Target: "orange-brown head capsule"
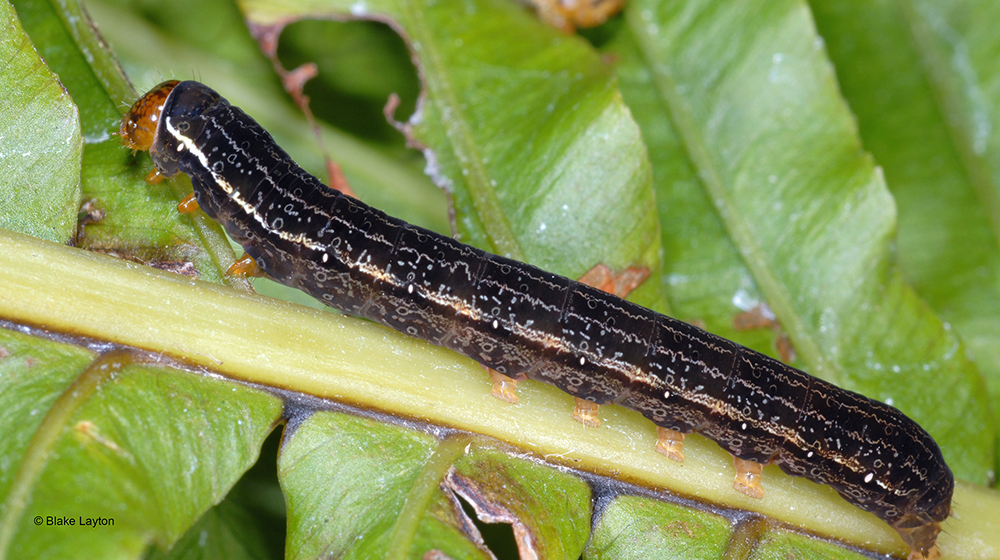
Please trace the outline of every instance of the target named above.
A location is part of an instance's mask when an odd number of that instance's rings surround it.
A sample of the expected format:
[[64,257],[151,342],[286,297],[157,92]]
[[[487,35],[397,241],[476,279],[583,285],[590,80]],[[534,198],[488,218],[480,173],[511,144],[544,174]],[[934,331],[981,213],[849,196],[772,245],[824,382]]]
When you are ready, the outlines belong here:
[[158,122],[165,102],[169,94],[180,81],[170,80],[160,84],[138,99],[128,112],[123,118],[119,132],[123,144],[133,150],[148,151],[153,142]]

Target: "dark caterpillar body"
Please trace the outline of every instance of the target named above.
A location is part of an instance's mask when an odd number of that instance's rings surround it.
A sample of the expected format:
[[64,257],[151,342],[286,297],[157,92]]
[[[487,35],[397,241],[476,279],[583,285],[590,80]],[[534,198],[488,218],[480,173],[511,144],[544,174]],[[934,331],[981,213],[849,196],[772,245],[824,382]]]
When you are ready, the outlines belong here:
[[189,81],[163,83],[138,101],[122,123],[122,134],[132,149],[149,149],[159,174],[170,177],[182,171],[191,177],[197,202],[208,215],[220,222],[265,272],[282,283],[299,288],[337,308],[456,351],[498,371],[551,383],[575,396],[599,404],[614,403],[634,409],[661,427],[685,434],[695,432],[711,438],[736,457],[762,464],[774,463],[787,473],[832,486],[848,501],[879,516],[896,529],[913,551],[910,558],[934,558],[940,524],[949,514],[954,481],[936,443],[923,429],[892,407],[839,388],[737,344],[583,284],[516,261],[493,255],[389,216],[328,187],[298,167],[255,121],[203,84]]

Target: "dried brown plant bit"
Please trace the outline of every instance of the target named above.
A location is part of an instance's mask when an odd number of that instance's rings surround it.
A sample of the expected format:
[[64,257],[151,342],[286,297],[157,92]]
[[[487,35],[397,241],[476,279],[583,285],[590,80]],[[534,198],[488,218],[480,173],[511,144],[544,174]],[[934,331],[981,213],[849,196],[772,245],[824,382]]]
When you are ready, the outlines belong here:
[[620,11],[625,4],[625,0],[530,0],[535,5],[539,18],[550,25],[571,34],[577,28],[588,28],[598,26]]

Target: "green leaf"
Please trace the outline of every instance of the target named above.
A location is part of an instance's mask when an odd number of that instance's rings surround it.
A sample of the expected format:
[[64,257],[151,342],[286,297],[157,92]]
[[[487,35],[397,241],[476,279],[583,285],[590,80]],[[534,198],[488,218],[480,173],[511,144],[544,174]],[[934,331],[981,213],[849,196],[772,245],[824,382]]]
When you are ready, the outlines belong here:
[[[0,427],[6,435],[0,442],[0,494],[9,497],[18,467],[28,452],[32,436],[59,395],[65,391],[79,374],[94,358],[93,353],[83,348],[40,339],[5,329],[0,331],[0,355],[4,358],[0,365],[0,411]],[[5,501],[2,513],[9,507]]]
[[[669,279],[673,296],[694,306],[675,305],[679,316],[703,318],[709,330],[727,334],[741,298],[766,302],[790,338],[806,372],[899,407],[944,443],[944,455],[959,477],[986,483],[994,462],[995,431],[979,373],[956,338],[905,282],[890,254],[895,228],[895,204],[870,156],[860,149],[853,118],[839,95],[832,72],[804,5],[795,1],[761,3],[751,16],[741,7],[705,2],[680,5],[636,0],[626,8],[624,25],[609,48],[621,58],[623,89],[644,128],[658,174],[658,198],[666,246],[679,248]],[[705,273],[714,273],[729,284],[704,282]],[[728,37],[725,41],[692,40],[705,37]],[[704,60],[713,60],[715,70],[706,70]],[[703,211],[684,219],[693,207]],[[712,297],[711,308],[699,302]]]
[[586,558],[597,560],[608,558],[618,559],[659,557],[668,549],[673,559],[721,558],[732,535],[732,526],[729,520],[715,514],[632,496],[621,496],[607,505],[593,534]]
[[80,202],[80,164],[82,141],[77,109],[56,77],[39,57],[11,5],[5,1],[0,8],[0,60],[5,61],[2,70],[4,79],[0,86],[0,142],[0,227],[17,231],[58,242],[68,242],[76,234],[76,215]]
[[[365,543],[399,557],[420,557],[440,546],[456,557],[482,557],[484,550],[462,506],[472,502],[485,518],[510,516],[548,557],[628,557],[669,543],[727,556],[754,554],[851,557],[854,552],[801,536],[791,525],[883,553],[902,551],[896,533],[825,488],[765,468],[766,499],[753,500],[733,492],[731,459],[713,443],[694,435],[685,442],[687,462],[673,465],[654,452],[655,429],[635,412],[606,406],[597,431],[571,421],[572,399],[553,388],[525,382],[515,407],[489,397],[486,373],[466,359],[361,321],[313,311],[0,231],[0,318],[21,331],[72,333],[75,351],[34,335],[0,356],[0,365],[17,364],[2,380],[11,443],[0,459],[17,473],[0,477],[0,557],[47,548],[63,555],[135,557],[150,542],[180,557],[196,542],[232,542],[231,535],[255,530],[254,522],[208,509],[250,464],[264,434],[282,413],[291,423],[279,456],[289,510],[286,555],[316,555],[369,521],[390,544]],[[799,365],[922,414],[960,474],[978,481],[992,464],[993,426],[962,348],[902,281],[891,259],[893,201],[860,146],[805,7],[802,3],[690,5],[675,15],[665,5],[636,3],[604,32],[603,57],[579,38],[562,36],[536,23],[522,7],[492,0],[417,4],[385,0],[375,3],[322,2],[316,15],[387,19],[406,35],[426,91],[421,113],[407,122],[409,138],[423,143],[435,181],[452,186],[458,230],[466,239],[576,277],[595,263],[647,266],[654,274],[636,298],[680,316],[769,352],[772,332],[734,332],[732,316],[759,302],[769,302],[798,350]],[[149,19],[95,2],[88,6],[149,87],[167,74],[202,79],[255,116],[315,174],[324,174],[307,126],[292,112],[231,7],[157,5],[146,10]],[[96,135],[83,160],[84,188],[112,211],[83,238],[93,248],[159,262],[196,262],[202,278],[215,279],[228,263],[216,226],[177,216],[172,207],[186,189],[181,181],[167,191],[141,182],[150,162]],[[411,158],[399,155],[399,141],[372,146],[321,124],[320,132],[365,200],[416,222],[447,230]],[[78,55],[60,73],[81,110],[84,130],[111,131],[132,97],[99,70],[107,61],[72,7],[55,15],[69,33],[28,33],[46,49],[99,53],[93,67]],[[1000,547],[990,522],[1000,509],[996,492],[962,483],[941,542],[946,558],[991,558]],[[134,515],[112,533],[75,534],[63,545],[29,522],[42,497],[51,508],[81,502],[91,516],[122,502]],[[129,356],[173,356],[197,367],[196,373],[130,367],[106,379],[93,372],[110,357],[92,354],[107,342],[123,345]],[[407,83],[398,60],[367,75],[364,97],[377,97],[378,85]],[[397,504],[397,509],[340,516],[335,496],[349,496],[355,505]],[[304,8],[255,2],[257,24]],[[206,370],[279,392],[274,396],[205,374]],[[595,534],[587,546],[591,484],[596,489]],[[52,377],[24,375],[35,359],[52,365]],[[329,79],[322,90],[360,88],[348,79]],[[300,61],[309,61],[315,43],[299,36]],[[124,466],[115,448],[145,460]],[[246,433],[232,434],[243,418],[254,418]],[[263,547],[251,543],[233,553],[253,555]],[[879,366],[894,378],[875,381]],[[178,411],[179,394],[195,395]],[[319,33],[317,25],[285,33]],[[945,395],[956,402],[935,410]],[[328,98],[313,92],[314,108]],[[174,453],[160,464],[147,458]]]
[[[176,541],[207,508],[221,500],[239,476],[255,461],[259,446],[277,419],[281,407],[277,399],[256,390],[195,375],[133,364],[134,356],[127,352],[111,352],[95,357],[61,396],[50,407],[30,439],[5,499],[0,524],[0,553],[14,558],[75,557],[81,550],[98,557],[135,557],[152,539],[164,546]],[[13,379],[26,376],[34,363],[14,372]],[[32,433],[11,422],[8,433]],[[14,388],[23,393],[19,382]]]
[[[113,56],[93,31],[78,4],[72,4],[59,9],[48,3],[26,0],[18,3],[18,14],[28,34],[43,46],[41,51],[81,110],[80,123],[87,138],[81,167],[75,169],[81,179],[82,195],[89,203],[81,209],[79,197],[62,196],[61,203],[73,207],[73,214],[81,213],[81,227],[74,241],[83,248],[113,254],[176,272],[199,273],[207,279],[221,280],[221,271],[232,261],[232,252],[219,226],[204,218],[189,219],[180,217],[175,210],[178,195],[190,187],[186,180],[169,182],[174,191],[148,186],[142,179],[146,173],[120,145],[120,140],[115,136],[121,119],[123,103],[136,95],[121,73]],[[16,207],[14,218],[27,210]],[[132,187],[123,189],[123,182]]]
[[[418,482],[424,465],[434,451],[435,438],[401,429],[383,427],[376,422],[341,414],[317,413],[300,424],[293,423],[279,460],[279,474],[286,497],[290,522],[286,558],[312,558],[329,554],[346,558],[374,558],[400,555],[391,551],[402,544],[391,537],[399,516],[421,516],[424,508],[406,509],[407,496]],[[314,490],[319,487],[325,488],[321,493]]]
[[792,558],[824,558],[850,560],[860,560],[867,557],[863,554],[842,549],[829,543],[807,538],[802,535],[778,529],[766,533],[759,544],[748,557],[753,560],[782,560]]
[[[947,321],[967,344],[983,374],[993,403],[1000,394],[1000,227],[997,200],[1000,182],[995,162],[998,149],[994,131],[1000,119],[990,105],[994,104],[996,39],[991,30],[1000,17],[994,2],[964,2],[955,4],[870,2],[842,3],[820,2],[813,5],[818,27],[826,39],[842,90],[857,117],[860,136],[883,168],[899,212],[898,256],[904,275],[925,300]],[[1000,410],[993,404],[994,418]]]

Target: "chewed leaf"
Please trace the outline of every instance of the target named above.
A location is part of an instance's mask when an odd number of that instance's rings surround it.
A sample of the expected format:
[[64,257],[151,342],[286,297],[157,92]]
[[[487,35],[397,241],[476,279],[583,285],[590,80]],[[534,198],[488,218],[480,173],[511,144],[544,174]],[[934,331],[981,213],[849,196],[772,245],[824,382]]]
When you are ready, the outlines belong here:
[[[577,37],[566,36],[538,22],[522,6],[506,1],[478,0],[458,6],[450,3],[429,3],[418,7],[406,2],[360,3],[332,0],[308,4],[250,0],[241,3],[247,18],[255,27],[281,27],[294,18],[319,17],[389,19],[403,31],[423,80],[424,92],[416,113],[402,127],[411,142],[423,148],[433,180],[452,194],[456,231],[462,241],[575,278],[602,261],[617,270],[636,265],[659,271],[659,239],[649,164],[640,133],[616,90],[613,68]],[[649,282],[637,297],[650,305],[664,306],[657,282]]]
[[[188,530],[170,554],[211,553],[213,543],[230,542],[256,525],[220,509],[191,524],[249,462],[266,428],[283,413],[291,422],[280,456],[282,485],[230,490],[227,502],[266,495],[277,517],[289,498],[287,556],[313,557],[345,550],[359,557],[487,558],[496,548],[477,518],[511,523],[527,557],[643,558],[651,554],[839,558],[906,552],[888,525],[841,499],[832,488],[764,468],[765,499],[752,499],[732,490],[732,460],[719,445],[696,435],[684,440],[685,462],[677,465],[654,452],[658,430],[638,413],[614,405],[600,408],[600,429],[572,421],[573,398],[549,385],[522,383],[518,406],[492,399],[486,372],[461,356],[363,321],[310,310],[0,230],[0,329],[39,344],[0,339],[0,419],[13,435],[0,443],[0,489],[0,558],[38,551],[83,557],[134,556],[148,543],[167,545]],[[252,13],[277,29],[305,9],[319,17],[366,18],[392,24],[337,24],[404,35],[425,88],[419,112],[396,112],[408,139],[424,150],[434,179],[452,189],[461,238],[576,278],[596,264],[651,273],[636,297],[668,312],[657,292],[670,292],[676,316],[767,351],[775,336],[791,334],[802,367],[929,415],[945,395],[957,401],[936,425],[957,428],[938,440],[973,459],[954,463],[976,476],[990,428],[964,374],[963,349],[920,305],[892,267],[891,199],[860,149],[804,5],[796,2],[669,5],[642,1],[597,34],[599,49],[535,23],[530,9],[507,1],[405,2],[401,0],[293,2],[258,0]],[[69,52],[75,61],[58,70],[78,107],[88,141],[82,171],[88,221],[85,246],[114,253],[123,239],[144,250],[205,253],[172,206],[180,197],[141,183],[150,163],[102,136],[132,98],[123,79],[94,79],[110,66],[73,2],[48,19],[36,2],[17,5],[51,30],[65,27],[74,37],[30,33],[40,50]],[[288,146],[314,141],[274,91],[280,88],[230,3],[182,3],[155,4],[162,33],[120,6],[103,7],[109,39],[150,75],[202,80],[240,105],[315,175],[323,172]],[[444,213],[444,205],[411,187],[424,183],[418,151],[402,152],[402,135],[391,149],[350,140],[329,151],[349,172],[369,179],[360,199],[421,226],[419,203]],[[945,558],[993,558],[1000,547],[991,523],[1000,507],[997,493],[962,482],[940,541]],[[86,504],[86,518],[105,517],[117,499],[136,515],[112,533],[38,530],[30,520],[37,510]],[[117,366],[92,398],[74,391],[96,376],[88,365],[109,346],[128,353],[139,348],[199,366],[191,372]],[[750,331],[734,332],[733,320],[785,297],[790,303]],[[387,68],[346,51],[353,61],[331,74],[361,68],[378,98]],[[826,213],[855,229],[843,235],[870,260],[829,250],[836,239]],[[285,545],[283,533],[265,545],[251,537],[240,542],[248,556]],[[656,163],[655,199],[649,186],[645,145]],[[315,95],[314,100],[348,114],[357,107]],[[825,308],[823,295],[797,292],[838,288]],[[869,210],[866,220],[851,215],[844,203]],[[820,217],[814,230],[803,226],[800,214]],[[626,85],[627,109],[619,97],[616,74]],[[887,294],[872,299],[872,286],[884,282]],[[881,370],[893,381],[866,385]],[[978,440],[968,435],[974,422],[985,426]],[[80,407],[68,415],[61,394]],[[816,542],[815,534],[849,543]],[[395,69],[413,70],[405,55]],[[669,267],[659,266],[661,242]],[[89,452],[93,461],[69,464]]]
[[[591,491],[586,483],[574,476],[532,463],[519,460],[487,447],[476,446],[458,462],[446,481],[447,488],[470,503],[481,520],[488,523],[511,523],[521,558],[561,558],[572,560],[579,557],[589,537],[591,523],[590,514]],[[561,496],[557,501],[551,498],[555,495]]]

